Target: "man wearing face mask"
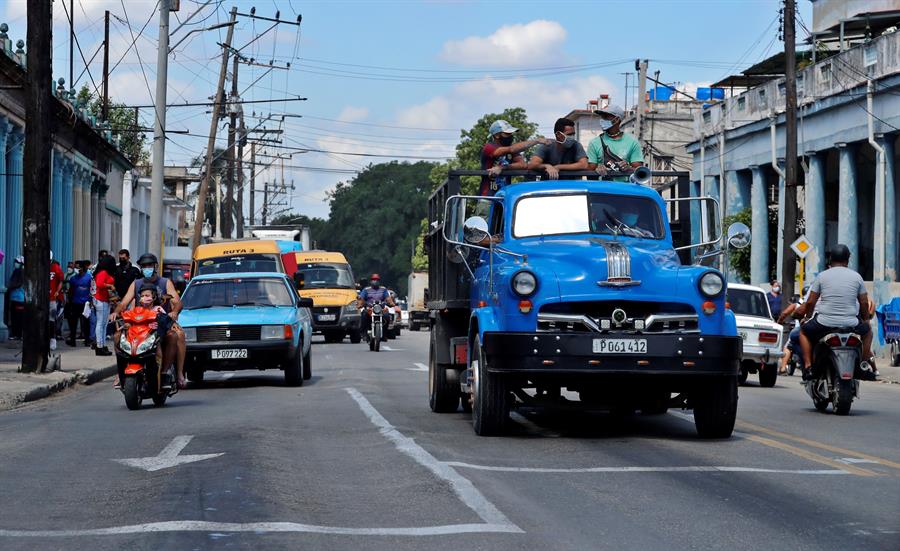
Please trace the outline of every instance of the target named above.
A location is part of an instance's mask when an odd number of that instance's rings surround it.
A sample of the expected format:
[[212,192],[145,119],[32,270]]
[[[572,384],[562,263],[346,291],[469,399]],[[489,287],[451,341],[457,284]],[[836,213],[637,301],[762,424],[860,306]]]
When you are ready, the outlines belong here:
[[158,261],[155,255],[147,253],[143,255],[137,260],[143,277],[136,279],[130,286],[113,313],[109,315],[109,320],[113,321],[126,309],[131,308],[141,288],[148,285],[156,287],[159,296],[167,298],[162,305],[172,322],[172,327],[166,334],[162,341],[164,360],[167,366],[173,352],[176,365],[178,388],[185,388],[185,382],[183,372],[186,349],[185,336],[180,326],[176,322],[179,314],[182,309],[182,304],[173,283],[170,279],[162,277],[158,274]]
[[9,277],[7,283],[7,291],[9,299],[9,340],[22,340],[23,321],[25,305],[24,274],[24,257],[18,255],[14,260],[14,268]]
[[521,153],[534,145],[545,142],[544,138],[539,138],[513,144],[514,134],[518,129],[505,120],[499,119],[492,123],[489,129],[491,140],[483,146],[481,154],[481,169],[489,171],[490,175],[481,177],[480,196],[492,196],[504,186],[509,184],[509,177],[500,176],[504,170],[521,170],[526,168],[527,164]]
[[[367,337],[371,322],[371,318],[368,309],[376,303],[382,302],[386,302],[389,307],[393,308],[395,305],[386,287],[381,286],[380,281],[380,275],[373,273],[370,278],[370,286],[365,288],[360,291],[357,303],[358,308],[361,310],[361,333]],[[383,319],[383,326],[387,327],[387,320]],[[386,312],[381,315],[385,316]]]
[[780,316],[782,311],[781,298],[781,286],[779,281],[773,280],[771,283],[771,291],[766,296],[773,318],[777,320]]
[[118,251],[118,262],[114,276],[116,292],[119,297],[124,297],[127,293],[132,283],[141,276],[141,271],[130,262],[130,253],[128,249],[122,249]]
[[588,170],[588,159],[583,146],[575,139],[575,123],[568,118],[559,118],[554,125],[554,132],[555,142],[541,145],[535,152],[528,164],[528,170],[543,170],[551,180],[559,179],[559,170]]
[[[630,173],[636,168],[642,166],[644,162],[641,146],[637,139],[621,130],[620,126],[624,116],[624,111],[620,106],[611,105],[597,112],[601,119],[600,123],[604,133],[592,140],[589,144],[587,152],[589,168],[604,177],[610,171]],[[628,177],[615,177],[614,181],[628,181]]]

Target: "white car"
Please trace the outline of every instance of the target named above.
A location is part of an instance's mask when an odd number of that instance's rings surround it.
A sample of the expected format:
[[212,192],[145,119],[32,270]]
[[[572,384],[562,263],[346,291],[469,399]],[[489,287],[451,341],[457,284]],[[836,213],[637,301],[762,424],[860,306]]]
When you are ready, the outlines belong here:
[[750,373],[758,373],[760,386],[765,387],[773,387],[777,379],[779,361],[783,354],[782,346],[783,327],[775,322],[772,317],[765,291],[756,286],[728,283],[727,304],[735,315],[738,332],[743,341],[743,349],[739,382],[743,385]]

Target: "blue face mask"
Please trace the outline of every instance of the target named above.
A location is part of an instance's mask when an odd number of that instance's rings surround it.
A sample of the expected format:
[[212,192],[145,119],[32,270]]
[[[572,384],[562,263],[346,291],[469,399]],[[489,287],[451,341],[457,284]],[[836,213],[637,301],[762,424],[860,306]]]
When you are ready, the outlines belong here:
[[613,121],[605,119],[601,119],[600,122],[600,126],[603,131],[605,131],[609,129],[613,126]]
[[153,275],[155,270],[152,268],[142,268],[141,271],[145,278],[151,278]]

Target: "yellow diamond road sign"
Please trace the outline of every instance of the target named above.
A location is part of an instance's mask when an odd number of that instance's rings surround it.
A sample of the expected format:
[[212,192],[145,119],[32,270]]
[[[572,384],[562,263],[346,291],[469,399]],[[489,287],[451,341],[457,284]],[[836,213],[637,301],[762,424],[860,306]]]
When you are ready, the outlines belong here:
[[807,239],[805,235],[801,235],[799,238],[790,245],[792,249],[800,259],[805,259],[808,254],[812,251],[813,247],[812,243]]

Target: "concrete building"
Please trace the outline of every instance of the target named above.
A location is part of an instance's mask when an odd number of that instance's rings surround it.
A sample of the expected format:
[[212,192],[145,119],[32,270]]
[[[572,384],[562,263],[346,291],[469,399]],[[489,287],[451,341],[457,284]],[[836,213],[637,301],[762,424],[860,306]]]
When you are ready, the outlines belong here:
[[[127,229],[122,234],[121,247],[129,249],[132,255],[132,260],[136,261],[139,256],[149,250],[149,223],[151,207],[150,194],[152,180],[148,177],[136,177],[130,172],[125,179],[125,191],[123,210],[123,227]],[[165,211],[163,215],[163,235],[159,237],[163,243],[163,251],[171,250],[179,245],[179,232],[186,214],[190,209],[189,205],[177,197],[166,194],[163,200]]]
[[[872,285],[877,303],[897,294],[898,246],[896,166],[900,118],[900,31],[900,11],[868,13],[867,39],[852,43],[842,36],[840,47],[832,48],[817,38],[809,63],[798,70],[798,148],[801,170],[798,185],[799,229],[815,246],[806,263],[806,282],[824,269],[825,249],[838,242],[847,244],[852,251],[851,263]],[[704,108],[694,116],[694,140],[686,149],[693,157],[693,177],[695,190],[721,198],[724,214],[734,214],[746,208],[752,208],[753,228],[751,284],[765,284],[771,272],[781,279],[784,184],[781,174],[784,152],[784,77],[753,76],[752,88]],[[813,3],[818,36],[837,35],[867,18],[857,10],[870,2],[833,2],[820,0]],[[778,213],[777,255],[770,257],[767,216],[771,210]],[[819,24],[819,19],[849,6],[856,8],[827,24]]]
[[[99,250],[116,248],[121,243],[122,185],[124,175],[133,167],[118,149],[115,137],[83,107],[73,102],[73,96],[64,89],[62,81],[54,96],[53,141],[50,145],[52,158],[51,179],[47,184],[50,192],[50,241],[54,257],[64,265],[71,260],[95,259]],[[0,24],[0,248],[7,258],[0,267],[0,314],[3,309],[6,282],[13,268],[12,259],[23,252],[23,163],[25,131],[25,93],[27,59],[24,41],[18,40],[13,47],[6,24]],[[7,329],[0,315],[0,341],[7,339]]]

